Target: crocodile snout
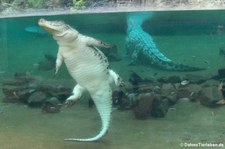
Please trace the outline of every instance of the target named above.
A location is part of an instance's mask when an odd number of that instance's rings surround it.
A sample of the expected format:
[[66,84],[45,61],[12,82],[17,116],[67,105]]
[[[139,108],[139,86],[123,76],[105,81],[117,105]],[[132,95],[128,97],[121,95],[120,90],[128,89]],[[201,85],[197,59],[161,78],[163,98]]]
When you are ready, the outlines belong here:
[[46,20],[42,18],[40,19],[39,19],[38,23],[41,27],[45,22]]

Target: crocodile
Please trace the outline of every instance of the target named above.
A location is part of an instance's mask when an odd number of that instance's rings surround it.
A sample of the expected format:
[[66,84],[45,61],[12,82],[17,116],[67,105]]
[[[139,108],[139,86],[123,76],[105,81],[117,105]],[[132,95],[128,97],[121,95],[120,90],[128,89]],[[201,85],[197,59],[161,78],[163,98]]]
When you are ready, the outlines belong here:
[[64,60],[64,62],[69,72],[72,77],[77,83],[74,88],[71,96],[67,98],[65,103],[70,106],[76,102],[81,97],[82,93],[86,90],[88,91],[96,106],[97,110],[100,115],[102,126],[101,130],[96,136],[88,138],[68,138],[63,140],[72,141],[96,141],[103,137],[106,133],[109,127],[112,108],[112,84],[120,87],[124,86],[124,83],[119,75],[111,69],[110,70],[108,61],[106,57],[97,47],[111,48],[112,46],[109,44],[101,41],[94,38],[83,35],[69,25],[61,21],[49,21],[42,18],[38,22],[38,24],[51,34],[56,41],[59,47],[56,62],[56,66],[55,75],[58,71]]
[[150,65],[161,68],[161,69],[173,71],[193,71],[204,70],[204,68],[200,68],[176,63],[171,60],[161,53],[154,42],[152,36],[147,33],[143,30],[142,26],[143,22],[151,18],[153,13],[149,12],[143,12],[141,13],[132,13],[128,14],[127,19],[127,29],[126,46],[128,55],[130,56],[132,60],[131,64],[135,64],[139,63],[143,64]]

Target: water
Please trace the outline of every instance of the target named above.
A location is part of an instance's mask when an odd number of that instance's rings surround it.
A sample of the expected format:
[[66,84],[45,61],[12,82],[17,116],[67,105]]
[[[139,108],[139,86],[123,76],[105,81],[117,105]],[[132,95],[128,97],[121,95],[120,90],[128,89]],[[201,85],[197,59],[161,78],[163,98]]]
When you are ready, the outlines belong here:
[[[157,79],[166,76],[178,76],[183,77],[189,74],[210,78],[217,74],[217,70],[224,67],[225,56],[219,54],[220,48],[225,47],[225,35],[224,22],[225,10],[203,10],[201,11],[163,11],[153,12],[153,17],[145,22],[143,26],[144,31],[150,34],[159,50],[170,59],[178,63],[205,68],[207,70],[192,72],[178,72],[163,70],[159,68],[143,65],[129,65],[132,59],[127,56],[126,45],[127,13],[111,13],[81,14],[42,16],[2,18],[0,21],[0,29],[1,33],[0,40],[0,73],[1,83],[3,78],[13,78],[14,73],[25,73],[32,76],[36,76],[44,82],[56,82],[60,86],[66,86],[71,88],[75,85],[64,65],[58,74],[54,79],[54,68],[47,71],[41,71],[37,69],[39,62],[43,60],[46,54],[56,56],[58,46],[51,36],[47,34],[32,33],[25,30],[28,27],[38,26],[37,22],[41,17],[50,20],[62,20],[69,24],[83,34],[99,39],[117,46],[118,53],[122,60],[110,63],[111,68],[117,72],[124,80],[127,84],[130,76],[131,72],[135,72],[143,78],[152,79]],[[185,100],[181,100],[170,108],[167,114],[164,118],[155,118],[151,117],[146,120],[142,121],[135,119],[132,110],[123,111],[117,110],[112,113],[112,122],[108,134],[98,143],[90,143],[64,142],[63,139],[67,137],[86,137],[95,135],[100,127],[100,121],[99,116],[95,108],[88,108],[87,99],[84,98],[71,108],[62,108],[60,113],[54,114],[48,114],[41,112],[40,108],[30,108],[21,103],[19,104],[7,104],[7,108],[4,108],[4,114],[0,114],[1,123],[0,128],[0,143],[4,149],[12,149],[16,148],[31,149],[46,149],[53,148],[57,149],[72,148],[119,148],[123,149],[128,148],[159,148],[181,148],[180,143],[224,143],[225,134],[224,125],[223,107],[214,109],[203,106],[197,102],[190,102]],[[0,102],[0,105],[5,106],[6,105]],[[0,97],[4,97],[3,92]],[[215,84],[220,83],[215,81]]]

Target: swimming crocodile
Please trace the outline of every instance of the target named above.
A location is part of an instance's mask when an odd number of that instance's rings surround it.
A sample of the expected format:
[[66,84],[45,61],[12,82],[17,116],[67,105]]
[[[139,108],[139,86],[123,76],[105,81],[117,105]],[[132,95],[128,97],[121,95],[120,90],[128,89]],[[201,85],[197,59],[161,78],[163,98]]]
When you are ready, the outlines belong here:
[[81,34],[70,26],[65,23],[61,21],[48,21],[44,19],[40,19],[38,24],[42,27],[47,31],[52,34],[59,46],[56,63],[56,69],[55,74],[58,72],[61,65],[63,61],[64,61],[69,72],[72,77],[77,83],[73,90],[73,95],[66,99],[66,104],[71,105],[79,99],[84,91],[87,90],[94,102],[100,115],[102,123],[102,127],[100,132],[96,136],[89,138],[69,138],[64,140],[73,141],[95,141],[99,139],[106,134],[109,126],[112,106],[112,91],[111,84],[114,83],[118,86],[124,86],[123,82],[119,75],[109,68],[108,60],[105,56],[97,47],[111,48],[112,46],[108,44],[90,37]]
[[128,55],[132,58],[132,64],[139,63],[156,66],[166,70],[177,71],[192,71],[205,70],[202,68],[194,67],[182,64],[178,64],[174,62],[161,53],[154,42],[152,37],[147,33],[143,30],[142,25],[144,21],[151,18],[152,14],[153,13],[145,12],[141,12],[143,13],[128,14],[127,23],[127,32],[126,43]]

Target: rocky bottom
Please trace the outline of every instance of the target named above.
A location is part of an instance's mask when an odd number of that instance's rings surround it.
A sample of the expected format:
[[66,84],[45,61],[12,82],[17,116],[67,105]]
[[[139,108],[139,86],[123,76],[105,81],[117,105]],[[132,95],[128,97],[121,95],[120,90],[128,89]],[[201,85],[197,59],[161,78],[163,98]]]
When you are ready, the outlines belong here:
[[100,121],[99,116],[95,108],[87,108],[86,101],[82,101],[70,108],[61,107],[61,112],[54,114],[49,114],[41,112],[39,108],[30,108],[21,104],[1,103],[0,105],[2,112],[0,116],[2,122],[0,126],[0,143],[2,148],[7,149],[47,149],[52,148],[56,149],[73,148],[80,148],[91,149],[95,148],[102,149],[127,149],[125,148],[135,149],[141,146],[142,149],[157,148],[168,148],[179,149],[181,148],[180,143],[224,143],[225,134],[224,123],[224,108],[209,108],[196,103],[185,100],[179,100],[175,105],[169,108],[165,118],[151,118],[144,120],[136,120],[131,110],[122,111],[118,110],[112,112],[112,122],[109,131],[106,136],[96,143],[73,142],[63,141],[64,138],[73,137],[87,137],[94,136],[100,128]]
[[[204,106],[211,108],[221,107],[221,106],[225,105],[224,94],[225,96],[224,84],[220,70],[219,69],[217,77],[207,78],[203,78],[198,76],[190,75],[186,76],[185,78],[181,78],[177,76],[165,77],[159,78],[156,80],[144,79],[134,72],[130,74],[129,80],[130,81],[126,83],[126,87],[121,90],[114,91],[112,97],[113,102],[113,106],[120,110],[132,110],[136,118],[144,120],[151,117],[165,117],[169,109],[173,106],[180,100],[187,100],[191,102],[198,103]],[[45,83],[37,78],[37,77],[28,75],[24,73],[15,73],[14,77],[4,80],[2,86],[2,90],[4,95],[3,102],[10,103],[15,102],[22,103],[31,107],[40,107],[44,112],[51,113],[58,113],[63,105],[65,101],[71,94],[73,88],[66,87],[61,85],[57,85],[57,80],[52,84]],[[94,103],[90,98],[88,104],[90,108]]]
[[[12,78],[4,80],[2,85],[3,93],[0,97],[4,100],[0,104],[0,117],[3,123],[0,126],[0,144],[5,149],[31,149],[47,149],[52,148],[56,149],[69,148],[97,148],[101,149],[105,148],[114,149],[112,148],[126,149],[124,148],[136,149],[141,145],[143,149],[156,148],[170,148],[177,149],[184,145],[199,143],[206,143],[223,144],[225,136],[224,121],[224,88],[221,74],[212,78],[199,80],[197,76],[189,76],[189,78],[180,78],[175,76],[169,77],[165,77],[154,80],[143,79],[136,73],[131,74],[125,90],[121,91],[115,91],[113,94],[113,105],[117,110],[113,110],[112,115],[112,122],[108,134],[100,141],[96,143],[89,143],[67,142],[63,141],[64,138],[73,137],[90,137],[95,135],[100,128],[100,120],[96,108],[88,108],[88,100],[82,100],[70,108],[63,106],[63,102],[71,94],[71,88],[47,83],[40,80],[36,77],[21,73],[16,73]],[[89,99],[89,107],[93,105]],[[56,114],[47,114],[49,113],[58,113]]]

